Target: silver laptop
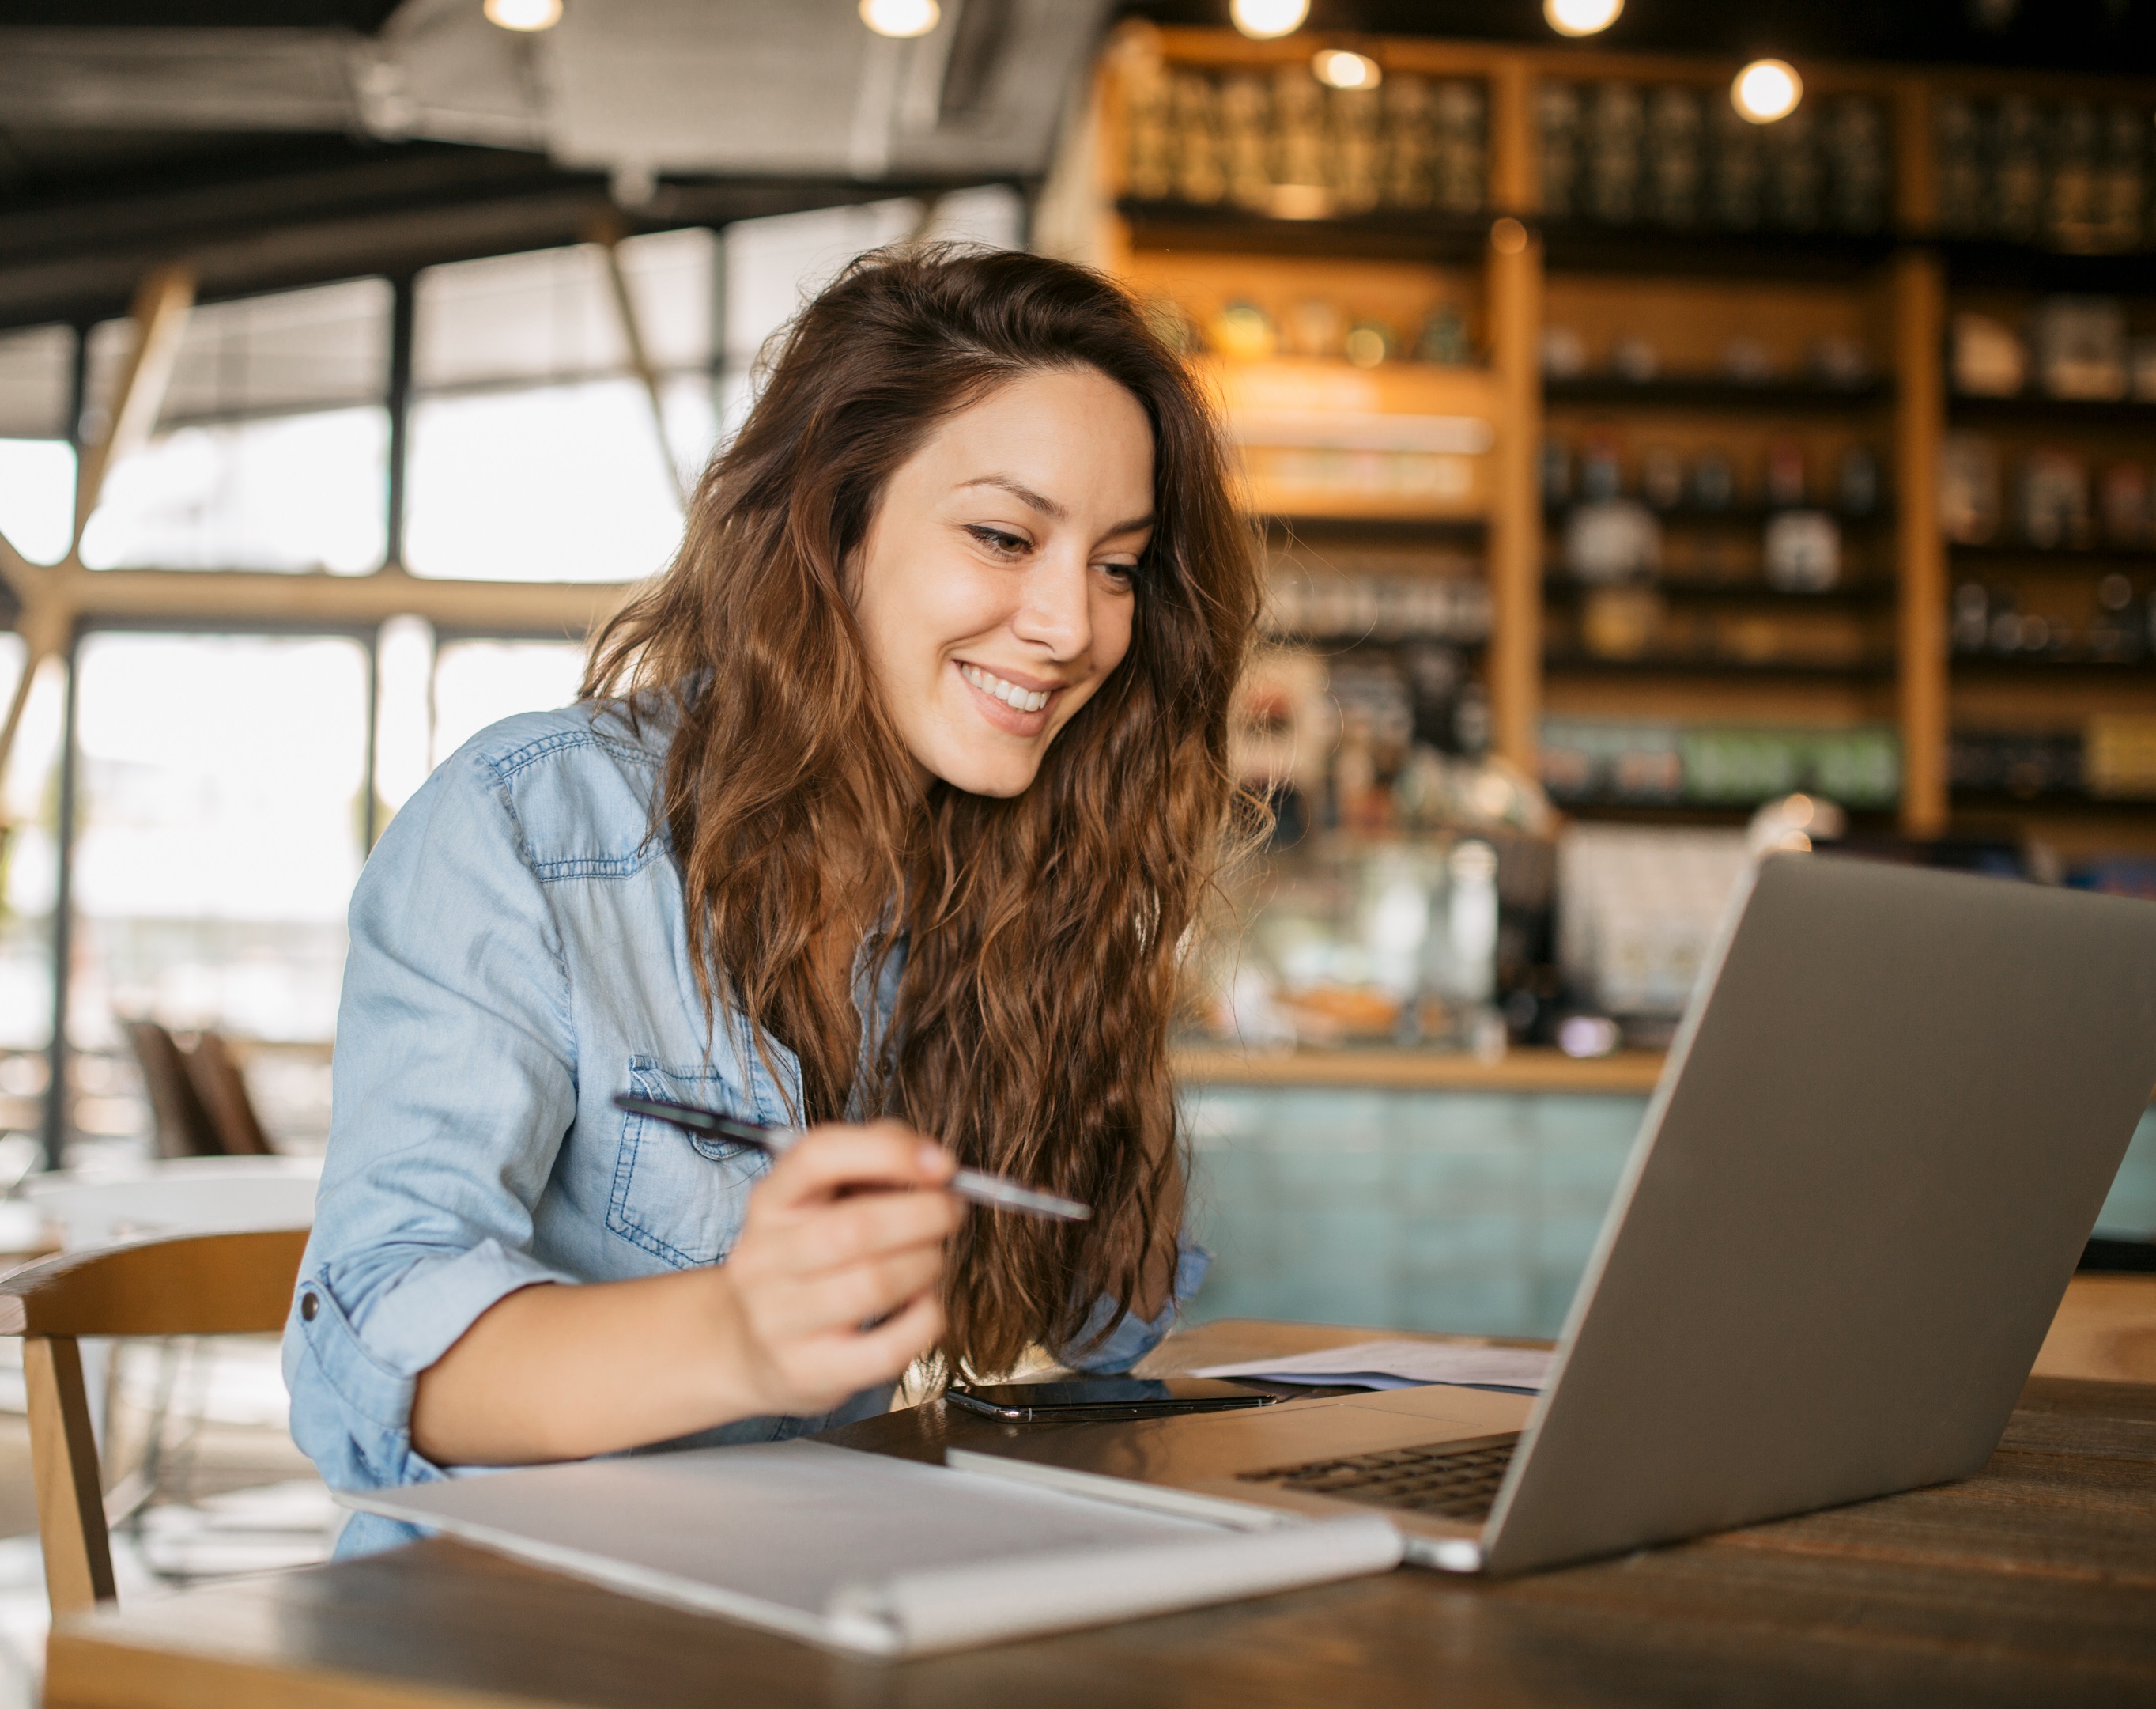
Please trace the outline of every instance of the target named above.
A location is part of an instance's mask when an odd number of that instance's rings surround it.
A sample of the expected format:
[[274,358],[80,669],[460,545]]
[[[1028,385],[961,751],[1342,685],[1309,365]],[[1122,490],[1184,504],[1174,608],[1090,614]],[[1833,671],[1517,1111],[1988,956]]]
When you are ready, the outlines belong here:
[[1244,1523],[1381,1507],[1398,1521],[1412,1561],[1453,1570],[1512,1573],[1957,1479],[1983,1466],[2000,1437],[2156,1079],[2156,904],[1845,858],[1779,854],[1765,860],[1731,909],[1673,1049],[1564,1328],[1548,1387],[1535,1398],[1447,1386],[1292,1401],[1253,1411],[1045,1429],[948,1454],[952,1464]]

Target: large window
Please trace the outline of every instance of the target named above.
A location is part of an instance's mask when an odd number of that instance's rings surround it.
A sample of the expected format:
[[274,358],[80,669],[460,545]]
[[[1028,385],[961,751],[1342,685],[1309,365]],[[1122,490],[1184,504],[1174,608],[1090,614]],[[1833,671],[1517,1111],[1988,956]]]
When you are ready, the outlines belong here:
[[403,806],[432,771],[466,741],[486,727],[516,713],[562,707],[575,700],[586,654],[583,644],[562,641],[459,636],[438,639],[430,625],[415,617],[400,617],[382,626],[377,646],[378,689],[375,778],[381,821]]
[[67,327],[43,327],[0,334],[0,535],[34,564],[55,564],[64,556],[71,541],[76,461],[69,434],[76,335]]
[[[389,342],[393,292],[385,281],[360,281],[201,306],[188,317],[170,387],[149,443],[110,470],[82,543],[87,567],[365,573],[380,567],[385,553]],[[131,322],[116,320],[92,329],[87,354],[85,437],[100,437],[136,337]]]
[[213,1027],[244,1041],[326,1044],[332,1036],[345,947],[344,914],[362,858],[369,663],[366,646],[348,637],[95,633],[79,648],[79,806],[74,868],[75,931],[69,1006],[69,1037],[77,1052],[72,1125],[89,1140],[139,1144],[149,1129],[121,1028],[126,1019],[149,1017],[177,1030]]
[[575,699],[587,650],[580,644],[554,641],[464,640],[445,641],[439,649],[434,677],[431,759],[437,765],[487,726],[519,712],[564,706]]
[[625,239],[617,251],[650,363],[660,373],[665,443],[644,383],[633,373],[629,341],[603,249],[584,245],[431,268],[418,277],[406,558],[413,574],[499,580],[580,581],[637,579],[662,569],[680,534],[680,486],[706,460],[718,430],[712,378],[719,284],[713,234],[691,229]]

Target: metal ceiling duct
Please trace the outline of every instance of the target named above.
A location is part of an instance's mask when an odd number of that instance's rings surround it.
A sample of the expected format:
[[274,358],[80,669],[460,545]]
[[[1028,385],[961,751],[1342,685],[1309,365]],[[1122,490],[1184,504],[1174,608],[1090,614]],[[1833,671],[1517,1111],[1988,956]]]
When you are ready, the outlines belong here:
[[629,187],[661,176],[1027,177],[1044,169],[1065,101],[1104,23],[1109,0],[947,0],[937,29],[908,42],[875,36],[860,23],[854,0],[572,0],[562,24],[540,36],[515,36],[485,22],[476,0],[406,0],[373,38],[341,29],[0,29],[0,126],[19,128],[362,132],[387,141],[419,138],[542,151],[563,167],[603,169]]

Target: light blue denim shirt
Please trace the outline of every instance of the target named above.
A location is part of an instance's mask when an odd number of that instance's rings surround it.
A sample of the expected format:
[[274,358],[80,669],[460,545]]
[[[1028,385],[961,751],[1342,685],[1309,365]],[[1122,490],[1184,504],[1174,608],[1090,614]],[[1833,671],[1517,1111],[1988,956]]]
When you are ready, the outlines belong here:
[[[680,878],[664,837],[650,835],[650,799],[664,758],[664,730],[633,731],[618,712],[582,706],[511,718],[480,734],[445,763],[395,817],[368,861],[354,893],[333,1073],[333,1121],[315,1221],[287,1326],[283,1354],[295,1439],[334,1488],[365,1490],[444,1476],[412,1446],[408,1423],[415,1382],[494,1302],[525,1284],[621,1279],[722,1262],[737,1237],[750,1188],[769,1166],[762,1154],[701,1140],[611,1106],[622,1090],[708,1104],[764,1123],[786,1120],[794,1061],[774,1045],[775,1079],[738,1014],[722,1008],[711,1037],[689,960]],[[697,1443],[777,1440],[886,1410],[887,1387],[858,1393],[826,1417],[750,1418],[691,1439]],[[1174,1301],[1152,1322],[1127,1318],[1106,1341],[1076,1356],[1088,1370],[1123,1370],[1158,1341],[1173,1317]],[[362,1514],[346,1529],[339,1553],[357,1554],[418,1536],[412,1528]],[[1186,1244],[1178,1273],[1178,1301],[1195,1290],[1206,1257]],[[872,1001],[887,1019],[898,970],[892,965]],[[1087,1328],[1097,1331],[1112,1308],[1101,1301]]]

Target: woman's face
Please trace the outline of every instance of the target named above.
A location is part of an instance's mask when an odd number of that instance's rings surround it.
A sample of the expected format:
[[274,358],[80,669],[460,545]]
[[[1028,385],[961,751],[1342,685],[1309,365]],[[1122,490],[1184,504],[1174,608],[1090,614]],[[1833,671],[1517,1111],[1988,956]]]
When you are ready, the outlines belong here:
[[855,602],[873,672],[922,783],[933,776],[974,795],[1014,797],[1031,785],[1050,743],[1126,656],[1132,631],[1134,571],[1152,532],[1153,442],[1147,414],[1131,393],[1094,370],[1036,372],[1015,379],[943,422],[890,478],[855,566]]

